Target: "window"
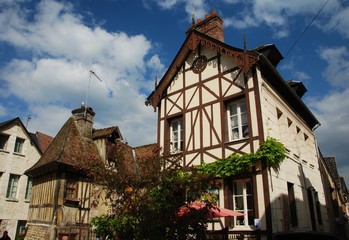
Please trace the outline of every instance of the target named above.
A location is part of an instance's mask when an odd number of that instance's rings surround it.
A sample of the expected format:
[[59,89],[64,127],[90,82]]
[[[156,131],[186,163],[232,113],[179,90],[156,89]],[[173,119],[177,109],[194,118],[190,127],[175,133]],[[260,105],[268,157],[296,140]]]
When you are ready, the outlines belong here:
[[77,197],[77,180],[73,178],[68,178],[66,179],[65,194],[65,198],[72,199],[78,198]]
[[10,174],[10,178],[9,179],[7,191],[6,198],[11,199],[16,199],[17,197],[18,186],[19,178],[21,176],[17,175]]
[[30,198],[32,190],[33,179],[30,177],[28,177],[27,183],[25,196],[25,200],[30,200]]
[[177,152],[179,151],[183,151],[183,120],[181,119],[174,119],[176,120],[172,120],[170,125],[171,139],[171,151]]
[[237,227],[248,227],[252,225],[254,225],[254,207],[252,191],[253,191],[252,183],[251,179],[242,179],[238,180],[234,180],[233,183],[233,210],[244,214],[244,216],[242,216],[234,217],[234,226]]
[[15,153],[19,153],[21,154],[23,150],[24,140],[25,139],[17,138],[16,139],[14,151]]
[[7,144],[9,137],[10,136],[6,135],[0,134],[0,149],[2,150],[6,150]]
[[318,193],[316,192],[314,193],[316,204],[316,210],[318,223],[319,225],[323,225],[323,222],[321,212],[321,205],[318,197]]
[[288,193],[289,205],[291,220],[291,225],[292,227],[296,227],[298,225],[297,212],[296,205],[296,201],[294,191],[294,185],[295,184],[287,182]]
[[230,103],[227,107],[228,115],[229,137],[229,141],[233,140],[240,139],[248,137],[249,133],[248,124],[247,113],[247,109],[245,101],[238,101],[240,102],[236,102]]

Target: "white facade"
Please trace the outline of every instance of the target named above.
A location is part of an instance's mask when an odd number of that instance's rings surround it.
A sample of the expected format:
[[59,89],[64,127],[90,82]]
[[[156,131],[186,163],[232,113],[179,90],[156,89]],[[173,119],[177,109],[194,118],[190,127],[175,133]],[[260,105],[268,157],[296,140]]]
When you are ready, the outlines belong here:
[[29,168],[34,165],[41,156],[41,152],[31,138],[20,120],[17,118],[1,126],[0,131],[1,142],[0,157],[0,234],[2,235],[3,231],[7,230],[11,239],[15,239],[15,235],[21,226],[25,226],[27,220],[31,189],[31,183],[29,178],[23,173]]

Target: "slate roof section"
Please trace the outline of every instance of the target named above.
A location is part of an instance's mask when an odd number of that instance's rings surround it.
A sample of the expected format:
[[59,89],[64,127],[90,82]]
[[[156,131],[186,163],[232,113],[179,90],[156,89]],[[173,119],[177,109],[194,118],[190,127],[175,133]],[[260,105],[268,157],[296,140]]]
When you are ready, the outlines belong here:
[[27,170],[25,174],[31,175],[35,175],[43,171],[53,171],[56,169],[48,166],[53,166],[58,167],[63,165],[73,167],[77,167],[85,161],[101,161],[100,154],[99,156],[98,150],[92,139],[81,137],[76,124],[72,116],[67,121],[63,126],[51,143],[43,155],[34,166]]

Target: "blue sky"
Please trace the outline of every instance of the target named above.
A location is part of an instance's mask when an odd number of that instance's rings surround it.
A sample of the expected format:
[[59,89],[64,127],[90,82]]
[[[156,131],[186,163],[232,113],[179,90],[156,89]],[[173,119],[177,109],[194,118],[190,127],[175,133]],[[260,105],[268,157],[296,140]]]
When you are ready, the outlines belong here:
[[[245,33],[249,50],[261,45],[274,43],[285,57],[277,68],[284,78],[302,81],[308,90],[303,99],[322,124],[315,132],[323,155],[336,157],[339,173],[349,182],[349,86],[349,0],[327,0],[207,0],[151,0],[147,1],[123,0],[77,0],[73,1],[35,0],[0,0],[0,122],[19,116],[25,124],[29,115],[28,129],[33,132],[40,131],[54,136],[71,114],[71,110],[78,107],[88,97],[88,103],[96,112],[95,127],[100,128],[115,125],[119,126],[124,138],[133,146],[156,142],[156,115],[151,107],[145,107],[144,102],[148,94],[153,90],[155,75],[160,79],[178,51],[186,36],[185,32],[190,27],[193,8],[195,19],[204,17],[205,13],[210,13],[214,8],[224,21],[225,43],[242,48]],[[315,20],[291,51],[287,53],[323,6],[324,7]],[[91,69],[102,79],[102,83],[89,74]],[[87,92],[89,80],[91,88]]]

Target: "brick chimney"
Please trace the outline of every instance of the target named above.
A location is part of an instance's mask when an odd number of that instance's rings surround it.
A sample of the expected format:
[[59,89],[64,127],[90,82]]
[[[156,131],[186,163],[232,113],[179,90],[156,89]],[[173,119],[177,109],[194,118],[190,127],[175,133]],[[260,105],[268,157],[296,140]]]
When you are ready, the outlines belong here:
[[84,137],[86,137],[92,139],[92,132],[94,120],[94,117],[95,113],[91,107],[88,107],[86,108],[83,103],[80,108],[73,110],[72,111],[73,118],[77,126],[81,136]]
[[186,33],[190,32],[190,30],[194,29],[205,34],[222,42],[224,42],[224,36],[223,25],[223,21],[217,14],[215,10],[212,10],[212,11],[211,15],[207,13],[204,20],[198,19],[196,24],[194,21],[192,28]]

